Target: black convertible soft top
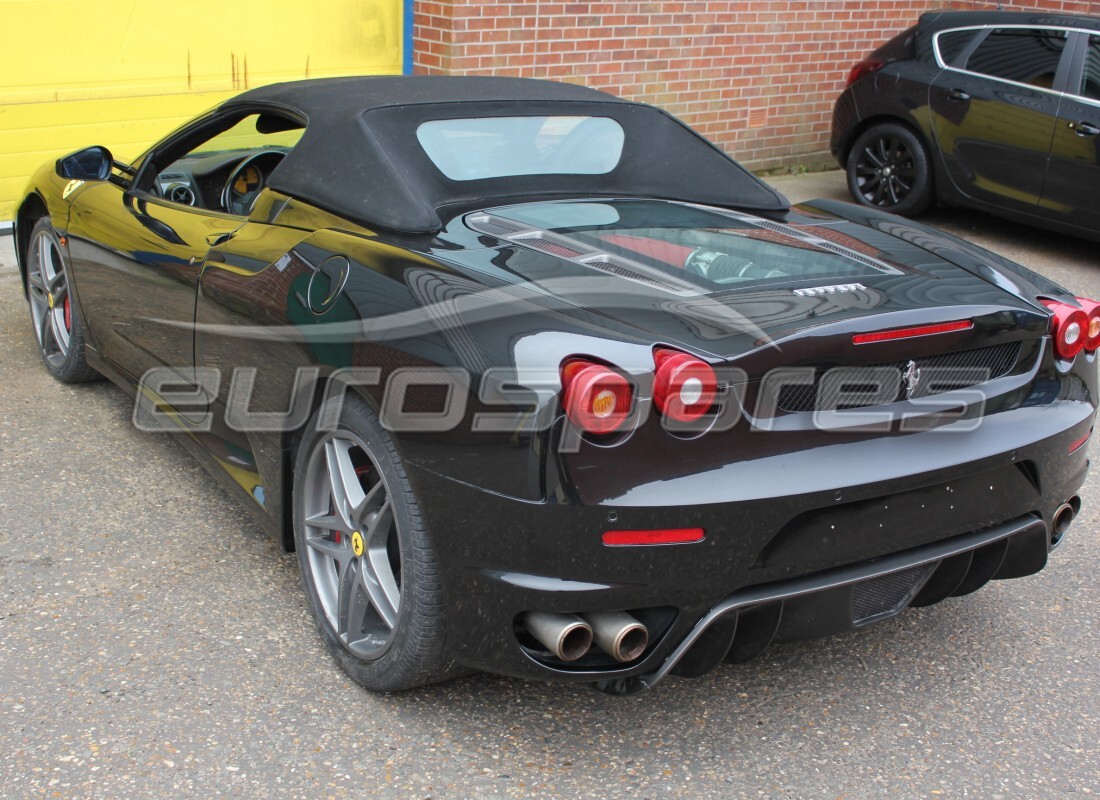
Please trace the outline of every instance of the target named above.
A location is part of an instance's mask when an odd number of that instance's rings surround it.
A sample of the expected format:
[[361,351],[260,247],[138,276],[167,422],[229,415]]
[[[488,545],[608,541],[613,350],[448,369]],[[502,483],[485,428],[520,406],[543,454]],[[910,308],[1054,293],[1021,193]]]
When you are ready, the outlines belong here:
[[[410,76],[319,79],[277,84],[248,91],[224,103],[223,110],[258,106],[282,110],[308,123],[297,146],[270,175],[270,187],[367,226],[414,234],[434,233],[442,229],[446,208],[540,197],[651,197],[765,211],[787,209],[788,201],[678,120],[656,107],[629,102],[595,90],[569,84],[516,78]],[[455,181],[438,170],[418,143],[415,130],[423,122],[446,118],[543,115],[604,116],[616,120],[626,132],[622,155],[617,167],[602,175],[551,174]]]

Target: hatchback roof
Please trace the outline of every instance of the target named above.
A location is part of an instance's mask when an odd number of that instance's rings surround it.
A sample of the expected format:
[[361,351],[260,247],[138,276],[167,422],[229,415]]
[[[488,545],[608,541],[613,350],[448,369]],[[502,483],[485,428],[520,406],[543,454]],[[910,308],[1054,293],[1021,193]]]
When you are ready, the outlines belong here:
[[1077,15],[1066,15],[1036,12],[982,11],[948,11],[924,13],[920,18],[919,24],[921,28],[936,30],[953,27],[998,25],[1019,25],[1052,26],[1087,29],[1100,29],[1100,17]]

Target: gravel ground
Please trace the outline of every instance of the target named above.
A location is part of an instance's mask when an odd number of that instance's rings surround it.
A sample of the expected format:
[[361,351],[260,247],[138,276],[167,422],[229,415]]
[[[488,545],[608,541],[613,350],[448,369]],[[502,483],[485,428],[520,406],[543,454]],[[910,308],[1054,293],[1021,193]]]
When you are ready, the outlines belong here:
[[[611,698],[582,687],[476,676],[414,693],[374,697],[355,686],[329,661],[307,615],[295,566],[170,436],[140,434],[130,426],[130,400],[107,383],[71,388],[52,382],[39,364],[11,256],[11,237],[0,238],[0,664],[0,797],[127,798],[234,797],[559,798],[1033,798],[1100,794],[1100,597],[1095,474],[1083,490],[1084,510],[1047,570],[853,634],[810,644],[776,646],[747,667],[722,667],[698,681],[672,679],[636,698]],[[1078,292],[1100,296],[1094,246],[961,212],[939,212],[928,219],[1045,272]],[[793,199],[845,193],[839,175],[772,179]]]

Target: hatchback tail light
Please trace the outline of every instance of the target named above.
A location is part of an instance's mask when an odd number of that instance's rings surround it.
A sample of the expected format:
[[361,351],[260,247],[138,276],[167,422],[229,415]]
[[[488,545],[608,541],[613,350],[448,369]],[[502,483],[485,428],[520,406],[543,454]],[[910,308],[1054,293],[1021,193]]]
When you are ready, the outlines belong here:
[[566,361],[560,369],[564,393],[563,402],[566,414],[571,421],[583,431],[594,434],[607,434],[619,429],[630,416],[633,398],[633,390],[629,381],[622,375],[605,365],[582,358],[574,358]]
[[703,416],[714,404],[717,388],[717,380],[713,367],[696,357],[673,349],[659,348],[654,353],[656,368],[654,383],[654,401],[659,411],[667,417],[679,422],[692,422]]
[[876,59],[864,59],[853,66],[850,71],[846,82],[846,86],[850,86],[860,79],[881,69],[886,64]]
[[1088,314],[1080,308],[1063,302],[1051,300],[1042,300],[1043,304],[1052,311],[1051,322],[1051,332],[1055,350],[1060,357],[1067,360],[1072,359],[1084,348],[1089,340],[1090,319]]

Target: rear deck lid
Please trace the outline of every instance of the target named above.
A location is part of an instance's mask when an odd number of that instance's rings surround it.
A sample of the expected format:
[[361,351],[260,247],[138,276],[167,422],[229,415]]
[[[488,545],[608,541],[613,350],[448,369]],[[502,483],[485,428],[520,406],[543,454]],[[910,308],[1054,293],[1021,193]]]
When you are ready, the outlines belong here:
[[[872,363],[890,360],[901,352],[927,355],[989,344],[988,337],[1037,338],[1045,332],[1046,315],[1007,289],[888,232],[801,209],[771,218],[735,211],[665,201],[617,200],[534,203],[498,208],[466,215],[465,226],[498,241],[505,258],[494,261],[567,301],[627,326],[644,330],[657,341],[677,342],[724,359],[742,359],[778,347],[799,361],[825,353],[845,363]],[[899,338],[860,342],[857,335],[965,321],[970,324],[915,337],[903,346]]]

